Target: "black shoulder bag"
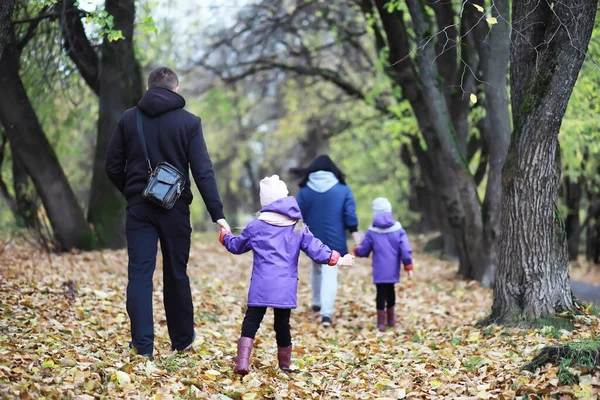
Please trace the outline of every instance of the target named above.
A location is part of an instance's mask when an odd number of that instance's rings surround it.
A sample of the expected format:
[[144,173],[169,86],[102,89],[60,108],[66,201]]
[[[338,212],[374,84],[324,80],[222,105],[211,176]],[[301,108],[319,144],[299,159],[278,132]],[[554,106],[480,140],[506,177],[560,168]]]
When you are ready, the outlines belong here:
[[138,108],[137,113],[137,127],[142,147],[148,166],[148,172],[149,176],[147,184],[143,192],[142,197],[166,209],[171,209],[179,198],[185,186],[186,179],[183,174],[172,165],[167,162],[159,162],[153,171],[149,157],[143,130],[142,117],[142,113]]

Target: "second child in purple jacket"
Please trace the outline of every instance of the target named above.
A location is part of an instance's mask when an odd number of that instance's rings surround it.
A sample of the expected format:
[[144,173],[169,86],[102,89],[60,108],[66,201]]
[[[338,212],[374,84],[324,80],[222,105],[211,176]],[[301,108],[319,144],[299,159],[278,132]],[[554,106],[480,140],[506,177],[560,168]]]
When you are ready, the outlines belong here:
[[241,337],[238,342],[238,352],[234,372],[245,376],[249,371],[249,361],[253,345],[253,341],[268,307],[274,308],[274,327],[276,334],[279,368],[285,371],[290,369],[292,346],[289,321],[291,310],[297,308],[298,264],[300,251],[304,252],[315,262],[332,266],[338,265],[353,265],[354,256],[341,257],[337,251],[333,251],[313,236],[309,229],[304,225],[299,207],[294,197],[288,197],[288,189],[284,182],[276,175],[260,181],[260,196],[262,209],[257,219],[251,222],[237,237],[228,232],[221,232],[220,241],[230,253],[242,254],[252,250],[254,254],[252,276],[248,296],[248,306],[242,326]]
[[395,284],[400,282],[400,268],[401,262],[411,278],[413,269],[412,258],[412,252],[408,238],[404,229],[393,217],[391,204],[386,198],[378,198],[373,201],[374,220],[360,245],[355,248],[354,252],[357,257],[368,257],[373,252],[373,280],[377,290],[376,302],[377,314],[377,326],[380,331],[385,331],[387,317],[387,326],[393,327],[396,321],[395,310]]

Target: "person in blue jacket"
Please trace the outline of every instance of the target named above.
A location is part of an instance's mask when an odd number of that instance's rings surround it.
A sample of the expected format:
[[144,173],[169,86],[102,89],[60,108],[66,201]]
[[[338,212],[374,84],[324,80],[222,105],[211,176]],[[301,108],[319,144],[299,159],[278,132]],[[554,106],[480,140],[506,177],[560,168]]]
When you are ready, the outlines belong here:
[[[316,238],[320,239],[327,246],[343,255],[348,253],[346,230],[350,232],[358,245],[360,241],[360,234],[358,230],[358,222],[354,197],[350,187],[346,185],[345,176],[328,155],[322,155],[316,158],[306,169],[295,169],[291,172],[301,176],[300,189],[297,198],[303,218]],[[320,314],[323,326],[327,327],[331,325],[338,285],[337,281],[338,267],[323,267],[317,264],[313,264],[311,276],[313,311]]]

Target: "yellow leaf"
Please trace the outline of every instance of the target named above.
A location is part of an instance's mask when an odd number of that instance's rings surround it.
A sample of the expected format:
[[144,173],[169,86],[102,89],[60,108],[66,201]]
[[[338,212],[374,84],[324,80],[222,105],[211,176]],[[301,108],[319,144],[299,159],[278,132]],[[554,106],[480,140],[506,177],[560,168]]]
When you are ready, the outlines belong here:
[[385,388],[383,387],[395,388],[396,386],[393,382],[388,380],[383,380],[385,381],[380,381],[376,383],[375,387],[378,388]]
[[242,396],[242,400],[254,400],[257,396],[257,394],[255,393],[247,393]]
[[472,4],[478,11],[483,13],[484,12],[484,8],[481,6],[476,4]]
[[472,104],[476,104],[477,102],[477,97],[474,93],[470,94],[470,100]]
[[207,371],[206,370],[205,374],[213,378],[215,378],[221,374],[219,371],[213,370],[212,369]]
[[50,360],[45,361],[42,365],[42,368],[53,368],[55,365],[54,361],[50,359]]
[[[470,342],[478,342],[480,338],[480,337],[478,332],[473,332],[475,333],[470,334],[467,340]],[[471,96],[473,96],[472,94]]]
[[490,17],[485,20],[491,25],[497,24],[498,23],[497,18],[493,17]]
[[477,393],[477,398],[486,400],[493,396],[492,395],[484,391],[481,391]]
[[126,373],[122,371],[117,371],[115,372],[116,380],[117,381],[119,386],[122,387],[131,383],[131,379],[130,376]]
[[430,383],[433,388],[438,388],[444,384],[438,380],[432,380]]

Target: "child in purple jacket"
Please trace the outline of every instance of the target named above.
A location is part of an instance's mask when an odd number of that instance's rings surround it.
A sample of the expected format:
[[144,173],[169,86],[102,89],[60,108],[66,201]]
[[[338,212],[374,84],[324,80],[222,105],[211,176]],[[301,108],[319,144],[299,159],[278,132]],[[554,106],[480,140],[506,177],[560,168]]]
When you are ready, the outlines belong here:
[[376,298],[377,318],[377,326],[380,331],[385,331],[387,318],[387,326],[394,327],[396,320],[394,308],[395,304],[395,284],[400,282],[400,268],[401,262],[411,278],[412,276],[412,252],[408,238],[404,229],[393,217],[391,204],[386,198],[378,198],[373,201],[374,220],[360,245],[355,248],[354,252],[357,257],[368,257],[373,251],[373,280],[376,286],[377,294]]
[[241,337],[238,342],[238,352],[234,372],[245,376],[249,371],[249,361],[253,345],[253,341],[268,307],[274,308],[274,327],[278,349],[278,361],[280,369],[285,371],[290,370],[292,346],[289,321],[291,310],[297,308],[298,268],[299,255],[301,250],[317,263],[331,265],[353,265],[354,257],[350,255],[341,258],[339,253],[330,249],[312,235],[309,229],[304,225],[299,207],[294,197],[288,197],[288,189],[284,182],[276,175],[260,181],[260,199],[262,208],[256,220],[252,221],[237,237],[226,231],[221,231],[219,239],[229,252],[236,254],[242,254],[252,250],[254,254],[253,271],[248,296],[248,306],[242,326]]

